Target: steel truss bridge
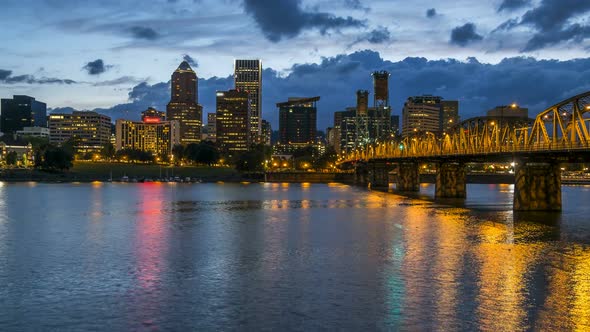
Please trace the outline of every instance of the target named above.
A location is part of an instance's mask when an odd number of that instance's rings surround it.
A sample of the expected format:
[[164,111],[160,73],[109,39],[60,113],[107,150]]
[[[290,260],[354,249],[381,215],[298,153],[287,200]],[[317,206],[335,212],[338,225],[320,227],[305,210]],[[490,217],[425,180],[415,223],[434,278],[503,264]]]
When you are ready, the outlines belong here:
[[[440,136],[427,132],[401,140],[369,144],[343,156],[338,162],[342,165],[352,165],[364,167],[368,177],[365,182],[376,184],[383,184],[388,180],[376,175],[380,169],[390,169],[392,164],[398,164],[398,189],[407,190],[416,190],[416,182],[408,178],[414,177],[418,167],[417,162],[438,163],[437,184],[437,197],[464,197],[464,163],[473,162],[517,162],[515,194],[515,209],[524,210],[561,210],[561,190],[552,187],[560,187],[560,174],[559,163],[568,162],[590,162],[590,91],[566,99],[548,108],[537,115],[535,119],[525,119],[517,120],[513,117],[477,117],[465,120],[455,126],[451,131]],[[453,183],[460,181],[450,193],[443,188],[449,173]],[[545,204],[538,198],[539,190],[559,190],[556,194],[542,194]],[[517,196],[531,190],[522,203]],[[522,181],[522,189],[518,184]],[[362,168],[358,173],[362,175]]]

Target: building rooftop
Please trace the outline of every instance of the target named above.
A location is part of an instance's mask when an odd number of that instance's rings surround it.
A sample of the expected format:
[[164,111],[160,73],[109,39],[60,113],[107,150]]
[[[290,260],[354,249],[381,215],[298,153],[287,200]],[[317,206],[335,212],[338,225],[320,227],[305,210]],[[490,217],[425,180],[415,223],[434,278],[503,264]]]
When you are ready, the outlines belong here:
[[291,106],[309,103],[314,102],[316,102],[320,100],[320,96],[315,96],[317,97],[299,97],[295,98],[293,97],[289,98],[287,102],[277,103],[276,106],[278,107]]

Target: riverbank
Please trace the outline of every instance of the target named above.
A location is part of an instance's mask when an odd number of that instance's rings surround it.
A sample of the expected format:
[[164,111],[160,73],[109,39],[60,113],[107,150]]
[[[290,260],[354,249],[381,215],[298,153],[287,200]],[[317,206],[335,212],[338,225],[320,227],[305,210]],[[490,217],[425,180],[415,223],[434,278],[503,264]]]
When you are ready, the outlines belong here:
[[174,167],[161,165],[120,163],[80,162],[75,162],[73,168],[64,172],[49,172],[30,169],[3,169],[0,173],[0,181],[15,182],[31,181],[42,182],[77,182],[110,181],[108,180],[118,181],[125,176],[130,179],[152,179],[173,178],[177,177],[181,179],[189,178],[206,182],[215,182],[219,181],[230,182],[237,182],[252,178],[252,176],[247,174],[243,174],[230,167],[204,166],[190,166]]

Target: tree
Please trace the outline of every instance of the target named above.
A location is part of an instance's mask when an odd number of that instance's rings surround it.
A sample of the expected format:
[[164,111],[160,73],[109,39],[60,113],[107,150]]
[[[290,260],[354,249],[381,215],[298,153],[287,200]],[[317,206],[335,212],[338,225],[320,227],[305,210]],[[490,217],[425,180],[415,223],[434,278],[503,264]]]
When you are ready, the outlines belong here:
[[220,154],[215,146],[212,142],[207,141],[203,141],[197,144],[195,143],[188,144],[185,149],[185,155],[188,160],[194,163],[201,164],[205,164],[210,165],[216,163],[219,159]]
[[103,158],[107,160],[111,160],[115,155],[116,151],[114,146],[111,142],[104,144],[101,149],[100,153]]
[[182,145],[178,144],[173,146],[172,151],[173,157],[173,161],[177,164],[185,158],[185,147]]
[[6,156],[6,161],[7,165],[16,165],[18,159],[18,155],[16,151],[10,151],[12,152],[8,152]]
[[325,152],[315,160],[314,161],[314,166],[315,168],[324,169],[328,169],[332,167],[330,166],[333,166],[337,160],[338,156],[336,151],[335,151],[334,147],[330,146],[328,146]]
[[49,144],[46,144],[39,149],[36,154],[35,163],[36,161],[35,167],[47,170],[57,170],[62,171],[67,170],[73,166],[73,154],[66,149]]
[[264,171],[264,161],[270,159],[271,152],[270,148],[262,144],[256,144],[258,145],[253,145],[249,151],[244,153],[238,157],[236,164],[236,169],[242,171],[247,171],[251,172],[256,171]]

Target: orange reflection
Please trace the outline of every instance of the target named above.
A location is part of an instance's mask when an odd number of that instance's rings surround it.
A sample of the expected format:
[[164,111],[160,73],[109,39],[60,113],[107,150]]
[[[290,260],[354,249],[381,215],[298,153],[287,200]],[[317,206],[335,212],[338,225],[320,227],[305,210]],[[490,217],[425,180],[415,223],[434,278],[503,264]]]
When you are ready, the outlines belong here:
[[164,261],[164,256],[166,248],[165,237],[166,237],[163,216],[163,194],[164,186],[158,183],[146,183],[138,185],[141,201],[139,204],[138,220],[136,226],[136,249],[138,277],[140,286],[145,289],[153,289],[159,281]]

